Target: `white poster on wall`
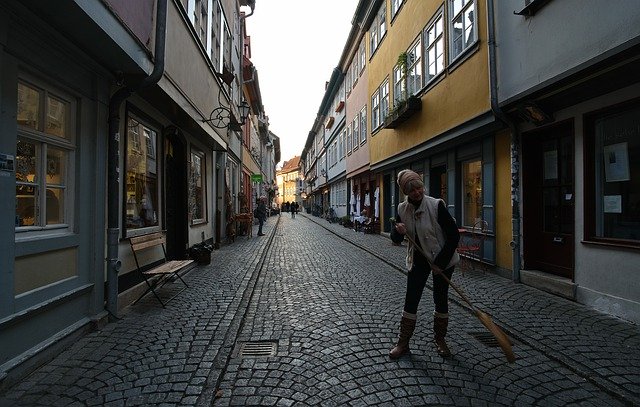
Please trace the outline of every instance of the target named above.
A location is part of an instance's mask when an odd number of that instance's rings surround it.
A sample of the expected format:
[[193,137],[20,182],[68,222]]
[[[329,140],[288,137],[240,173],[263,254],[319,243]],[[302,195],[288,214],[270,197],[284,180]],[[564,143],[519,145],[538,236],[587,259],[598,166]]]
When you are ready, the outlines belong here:
[[620,143],[604,146],[603,151],[605,171],[605,176],[606,182],[613,182],[626,181],[630,180],[627,142]]

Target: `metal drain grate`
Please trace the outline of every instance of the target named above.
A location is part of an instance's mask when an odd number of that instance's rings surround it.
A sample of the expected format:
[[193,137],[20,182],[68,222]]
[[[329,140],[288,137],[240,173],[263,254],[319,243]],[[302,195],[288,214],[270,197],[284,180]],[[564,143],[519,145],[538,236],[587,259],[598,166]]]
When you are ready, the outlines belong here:
[[492,333],[488,332],[468,332],[469,336],[470,335],[486,346],[489,347],[500,347],[500,346],[497,340],[493,335]]
[[264,357],[275,356],[277,352],[277,342],[269,341],[255,341],[253,342],[245,342],[240,344],[237,356],[242,358],[247,357]]

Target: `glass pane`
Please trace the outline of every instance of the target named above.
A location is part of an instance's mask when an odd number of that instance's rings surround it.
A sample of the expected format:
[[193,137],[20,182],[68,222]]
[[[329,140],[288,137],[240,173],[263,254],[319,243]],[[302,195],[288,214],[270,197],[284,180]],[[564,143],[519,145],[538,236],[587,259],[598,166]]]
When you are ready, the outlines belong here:
[[451,0],[453,7],[453,14],[454,16],[460,12],[464,4],[464,0]]
[[452,57],[455,57],[461,53],[464,48],[463,41],[463,28],[462,15],[457,18],[457,19],[453,21],[453,31],[451,35],[453,39],[452,44],[453,42],[453,53]]
[[47,188],[46,197],[46,213],[47,225],[57,224],[61,224],[65,223],[64,214],[64,189],[60,188]]
[[462,164],[463,186],[463,218],[464,226],[472,227],[476,222],[482,219],[482,204],[483,200],[482,195],[482,184],[481,163],[480,159],[475,161],[467,162]]
[[543,230],[546,232],[555,233],[559,231],[560,214],[559,197],[559,188],[543,188]]
[[56,148],[48,147],[47,152],[46,183],[49,185],[65,186],[67,155],[65,151]]
[[204,166],[202,156],[196,153],[191,153],[191,173],[189,189],[190,189],[190,212],[192,220],[199,220],[204,219],[204,184],[203,180]]
[[25,126],[36,130],[40,130],[40,92],[37,90],[23,83],[18,83],[18,98],[17,121],[18,125]]
[[573,234],[574,232],[574,206],[573,187],[562,187],[560,199],[561,201],[560,218],[560,233]]
[[17,143],[16,172],[16,181],[21,182],[37,182],[37,174],[36,170],[37,154],[35,143],[23,140],[18,140]]
[[47,111],[45,132],[48,134],[64,138],[68,138],[67,129],[67,125],[68,105],[67,103],[50,96],[47,99]]
[[468,9],[464,12],[465,18],[464,24],[465,28],[465,48],[471,45],[475,40],[474,23],[475,21],[473,4],[471,4]]
[[[128,121],[128,134],[126,165],[125,193],[126,199],[126,226],[129,230],[158,225],[158,197],[157,162],[149,157],[147,153],[141,150],[140,133],[149,132],[151,135],[153,131],[130,117]],[[152,151],[157,151],[156,139],[152,138],[151,143]]]
[[38,221],[37,216],[37,187],[29,185],[16,185],[16,215],[15,226],[32,226],[37,225]]

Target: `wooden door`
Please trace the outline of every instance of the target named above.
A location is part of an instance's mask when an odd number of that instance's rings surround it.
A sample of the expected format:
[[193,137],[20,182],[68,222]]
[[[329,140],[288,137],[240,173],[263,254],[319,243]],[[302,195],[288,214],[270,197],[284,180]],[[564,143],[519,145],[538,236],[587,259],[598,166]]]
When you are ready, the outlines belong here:
[[574,184],[574,148],[573,123],[569,121],[524,134],[522,139],[523,181],[523,251],[524,267],[551,273],[562,277],[573,278],[574,264],[574,205],[575,201]]

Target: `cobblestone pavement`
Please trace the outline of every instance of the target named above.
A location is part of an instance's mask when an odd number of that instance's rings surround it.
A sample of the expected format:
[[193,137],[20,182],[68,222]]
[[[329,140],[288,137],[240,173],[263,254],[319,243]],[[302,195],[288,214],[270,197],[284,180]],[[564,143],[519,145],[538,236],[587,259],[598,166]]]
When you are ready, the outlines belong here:
[[124,311],[122,319],[86,336],[17,385],[0,395],[0,405],[38,406],[89,405],[327,405],[454,405],[458,406],[503,405],[556,405],[607,406],[640,405],[640,330],[637,326],[598,313],[582,306],[489,273],[471,272],[454,274],[453,280],[513,338],[516,363],[507,363],[499,348],[487,346],[478,337],[486,331],[455,293],[451,295],[449,341],[455,356],[443,361],[431,344],[431,291],[425,290],[412,343],[412,353],[394,362],[386,356],[397,335],[405,288],[404,247],[393,246],[385,236],[363,234],[306,214],[293,219],[286,215],[268,219],[265,237],[241,238],[213,253],[211,265],[196,268],[184,277],[190,286],[163,310],[151,295]]

